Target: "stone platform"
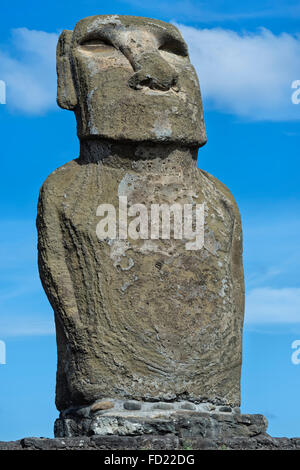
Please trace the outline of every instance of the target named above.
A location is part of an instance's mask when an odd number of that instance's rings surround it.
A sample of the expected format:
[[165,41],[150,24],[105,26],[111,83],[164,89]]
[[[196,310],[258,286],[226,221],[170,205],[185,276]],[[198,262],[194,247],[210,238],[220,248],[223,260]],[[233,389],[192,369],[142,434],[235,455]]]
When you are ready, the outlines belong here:
[[252,437],[238,437],[211,439],[200,437],[180,438],[172,434],[158,435],[130,436],[103,436],[60,438],[48,439],[44,438],[28,437],[17,441],[7,442],[0,442],[0,450],[80,450],[98,450],[102,451],[119,450],[150,450],[157,451],[161,450],[174,451],[178,450],[189,452],[196,450],[300,450],[300,438],[274,438],[265,433],[261,433]]
[[114,400],[107,399],[96,402],[90,406],[71,408],[61,413],[60,417],[56,420],[54,430],[55,437],[67,437],[90,436],[96,435],[103,436],[115,435],[122,436],[159,435],[171,434],[181,438],[199,436],[212,439],[236,436],[250,437],[266,431],[268,423],[265,417],[261,415],[241,415],[239,408],[232,408],[223,404],[202,403],[196,403],[180,401],[176,402],[145,402]]
[[185,402],[170,403],[160,402],[156,403],[118,402],[106,401],[101,401],[89,407],[83,407],[66,410],[55,423],[55,432],[56,438],[52,439],[31,437],[12,442],[0,442],[0,450],[101,450],[105,451],[116,450],[151,450],[155,451],[164,450],[170,451],[219,450],[300,450],[300,438],[274,438],[265,433],[268,425],[266,418],[259,414],[240,414],[237,408],[233,409],[224,405],[214,405],[210,403],[193,404]]

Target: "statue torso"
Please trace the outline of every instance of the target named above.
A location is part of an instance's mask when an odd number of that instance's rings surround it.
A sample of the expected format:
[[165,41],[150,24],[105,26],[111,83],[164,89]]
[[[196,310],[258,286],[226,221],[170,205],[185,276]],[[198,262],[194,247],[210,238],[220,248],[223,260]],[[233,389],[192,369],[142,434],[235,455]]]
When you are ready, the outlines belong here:
[[[241,355],[239,344],[243,318],[243,305],[238,293],[243,287],[241,266],[235,264],[235,252],[241,240],[237,240],[241,233],[238,209],[229,191],[213,177],[196,168],[196,163],[185,168],[174,166],[155,168],[155,163],[142,163],[143,171],[133,164],[125,168],[100,162],[83,164],[75,160],[55,171],[47,180],[47,190],[43,196],[50,198],[58,215],[58,229],[62,235],[65,259],[72,282],[81,325],[79,336],[87,338],[84,348],[78,347],[73,367],[74,383],[85,389],[87,399],[94,399],[100,396],[127,395],[138,399],[157,395],[165,399],[170,398],[169,385],[172,380],[172,393],[193,398],[203,396],[214,388],[217,397],[223,376],[228,368],[239,374]],[[118,196],[127,196],[128,204],[143,203],[150,210],[151,204],[205,204],[205,228],[204,247],[200,250],[186,251],[186,240],[167,240],[97,239],[96,228],[100,218],[96,214],[98,205],[105,203],[118,207]],[[229,392],[235,400],[236,389]],[[81,377],[88,377],[88,381],[81,382]]]

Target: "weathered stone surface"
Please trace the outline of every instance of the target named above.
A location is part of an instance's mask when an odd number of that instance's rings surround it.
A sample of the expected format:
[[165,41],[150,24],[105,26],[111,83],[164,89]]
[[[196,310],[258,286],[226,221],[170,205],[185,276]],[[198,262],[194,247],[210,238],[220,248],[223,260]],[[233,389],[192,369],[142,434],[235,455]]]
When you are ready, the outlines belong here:
[[195,410],[196,408],[196,406],[194,404],[190,403],[185,403],[181,405],[181,409],[188,410]]
[[115,413],[112,411],[107,413],[94,415],[84,419],[74,415],[65,415],[56,420],[55,427],[55,437],[78,437],[84,435],[98,435],[102,436],[111,435],[139,435],[156,434],[154,435],[173,434],[181,438],[202,436],[203,438],[218,439],[222,439],[234,437],[252,437],[265,432],[268,424],[266,418],[262,415],[243,415],[244,419],[239,415],[232,413],[213,413],[182,410],[164,410],[160,409],[142,413]]
[[75,110],[79,138],[98,137],[121,141],[128,140],[136,142],[146,141],[161,142],[177,142],[181,145],[201,146],[206,142],[206,138],[200,90],[196,73],[190,62],[186,45],[180,33],[175,26],[158,20],[130,16],[101,15],[86,18],[78,22],[73,31],[64,31],[59,40],[57,52],[58,92],[58,102],[61,107]]
[[232,408],[228,406],[223,406],[219,408],[220,413],[221,412],[227,412],[225,413],[230,412],[232,411]]
[[22,448],[21,441],[19,440],[17,441],[10,441],[4,442],[6,441],[0,441],[0,451],[7,450],[21,450]]
[[244,435],[238,436],[230,436],[230,431],[223,437],[213,437],[193,436],[180,437],[175,434],[152,434],[136,436],[121,436],[117,435],[103,436],[96,435],[89,437],[68,437],[51,439],[30,437],[13,442],[0,442],[0,450],[90,450],[178,450],[183,450],[189,452],[196,450],[294,450],[300,450],[300,438],[274,438],[263,432],[255,436]]
[[[89,145],[95,151],[108,153],[106,159],[87,164],[87,154],[55,171],[46,181],[41,191],[38,214],[40,274],[46,291],[55,311],[58,344],[57,406],[61,410],[72,405],[84,405],[105,396],[122,397],[138,400],[153,398],[164,400],[185,398],[191,401],[208,397],[212,400],[219,397],[224,404],[238,405],[240,401],[240,379],[243,309],[243,276],[241,256],[241,229],[239,212],[229,191],[213,177],[198,169],[189,149],[143,147],[144,160],[139,159],[139,147],[112,145],[98,147],[98,141]],[[142,201],[149,207],[149,203],[205,203],[207,208],[204,248],[198,251],[186,251],[185,240],[109,240],[101,242],[97,239],[96,228],[99,219],[96,215],[97,206],[104,201],[118,207],[118,194],[127,195],[130,205]],[[159,271],[156,267],[157,261],[163,265]]]
[[32,437],[13,442],[0,442],[0,450],[40,450],[101,450],[177,450],[182,448],[178,437],[173,435],[166,435],[162,436],[154,435],[147,435],[145,436],[101,436],[66,438],[61,439],[59,438],[49,439]]
[[91,441],[97,449],[101,450],[120,449],[120,445],[123,450],[133,450],[137,449],[142,450],[171,450],[178,449],[180,445],[178,437],[171,434],[167,434],[163,437],[156,435],[132,436],[122,436],[121,438],[118,436],[92,436]]
[[[206,141],[199,84],[186,52],[185,44],[176,28],[162,22],[132,17],[100,16],[83,20],[70,32],[63,32],[58,47],[58,102],[62,107],[75,110],[81,144],[80,157],[59,168],[50,175],[41,189],[37,217],[40,277],[55,313],[58,353],[56,404],[60,411],[81,406],[83,423],[88,415],[87,406],[105,398],[144,401],[209,401],[217,405],[239,405],[244,292],[242,258],[242,239],[240,214],[230,191],[214,177],[196,168],[197,149]],[[96,233],[98,222],[97,209],[100,204],[112,204],[118,210],[120,196],[127,198],[128,205],[143,204],[150,211],[151,204],[205,204],[205,225],[204,248],[194,251],[186,250],[187,239],[108,238],[100,241]],[[67,426],[80,428],[85,434],[91,425],[71,421]]]
[[155,409],[164,410],[170,410],[174,409],[174,405],[171,403],[158,403],[154,404],[152,408],[155,410]]

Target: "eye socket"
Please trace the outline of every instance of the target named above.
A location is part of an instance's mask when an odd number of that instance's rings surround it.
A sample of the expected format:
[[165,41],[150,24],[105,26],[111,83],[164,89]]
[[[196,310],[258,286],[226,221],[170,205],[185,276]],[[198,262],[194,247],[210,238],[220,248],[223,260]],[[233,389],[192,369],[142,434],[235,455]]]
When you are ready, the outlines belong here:
[[103,49],[114,48],[114,47],[109,41],[104,38],[88,38],[90,39],[83,40],[80,44],[80,46],[89,49]]
[[159,47],[159,51],[160,50],[177,55],[184,57],[188,57],[188,53],[187,46],[183,43],[174,39],[167,39],[169,40],[165,40]]

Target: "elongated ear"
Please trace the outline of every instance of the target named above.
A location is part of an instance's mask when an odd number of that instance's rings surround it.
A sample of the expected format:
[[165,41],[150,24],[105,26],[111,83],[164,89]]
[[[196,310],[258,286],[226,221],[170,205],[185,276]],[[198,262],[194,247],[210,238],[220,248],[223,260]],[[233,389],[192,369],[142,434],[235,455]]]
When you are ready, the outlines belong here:
[[70,48],[72,39],[73,31],[65,30],[61,34],[58,41],[57,48],[57,53],[56,57],[57,63],[57,102],[60,107],[64,109],[70,110],[74,110],[77,104],[77,98],[75,89],[71,70],[70,57]]

